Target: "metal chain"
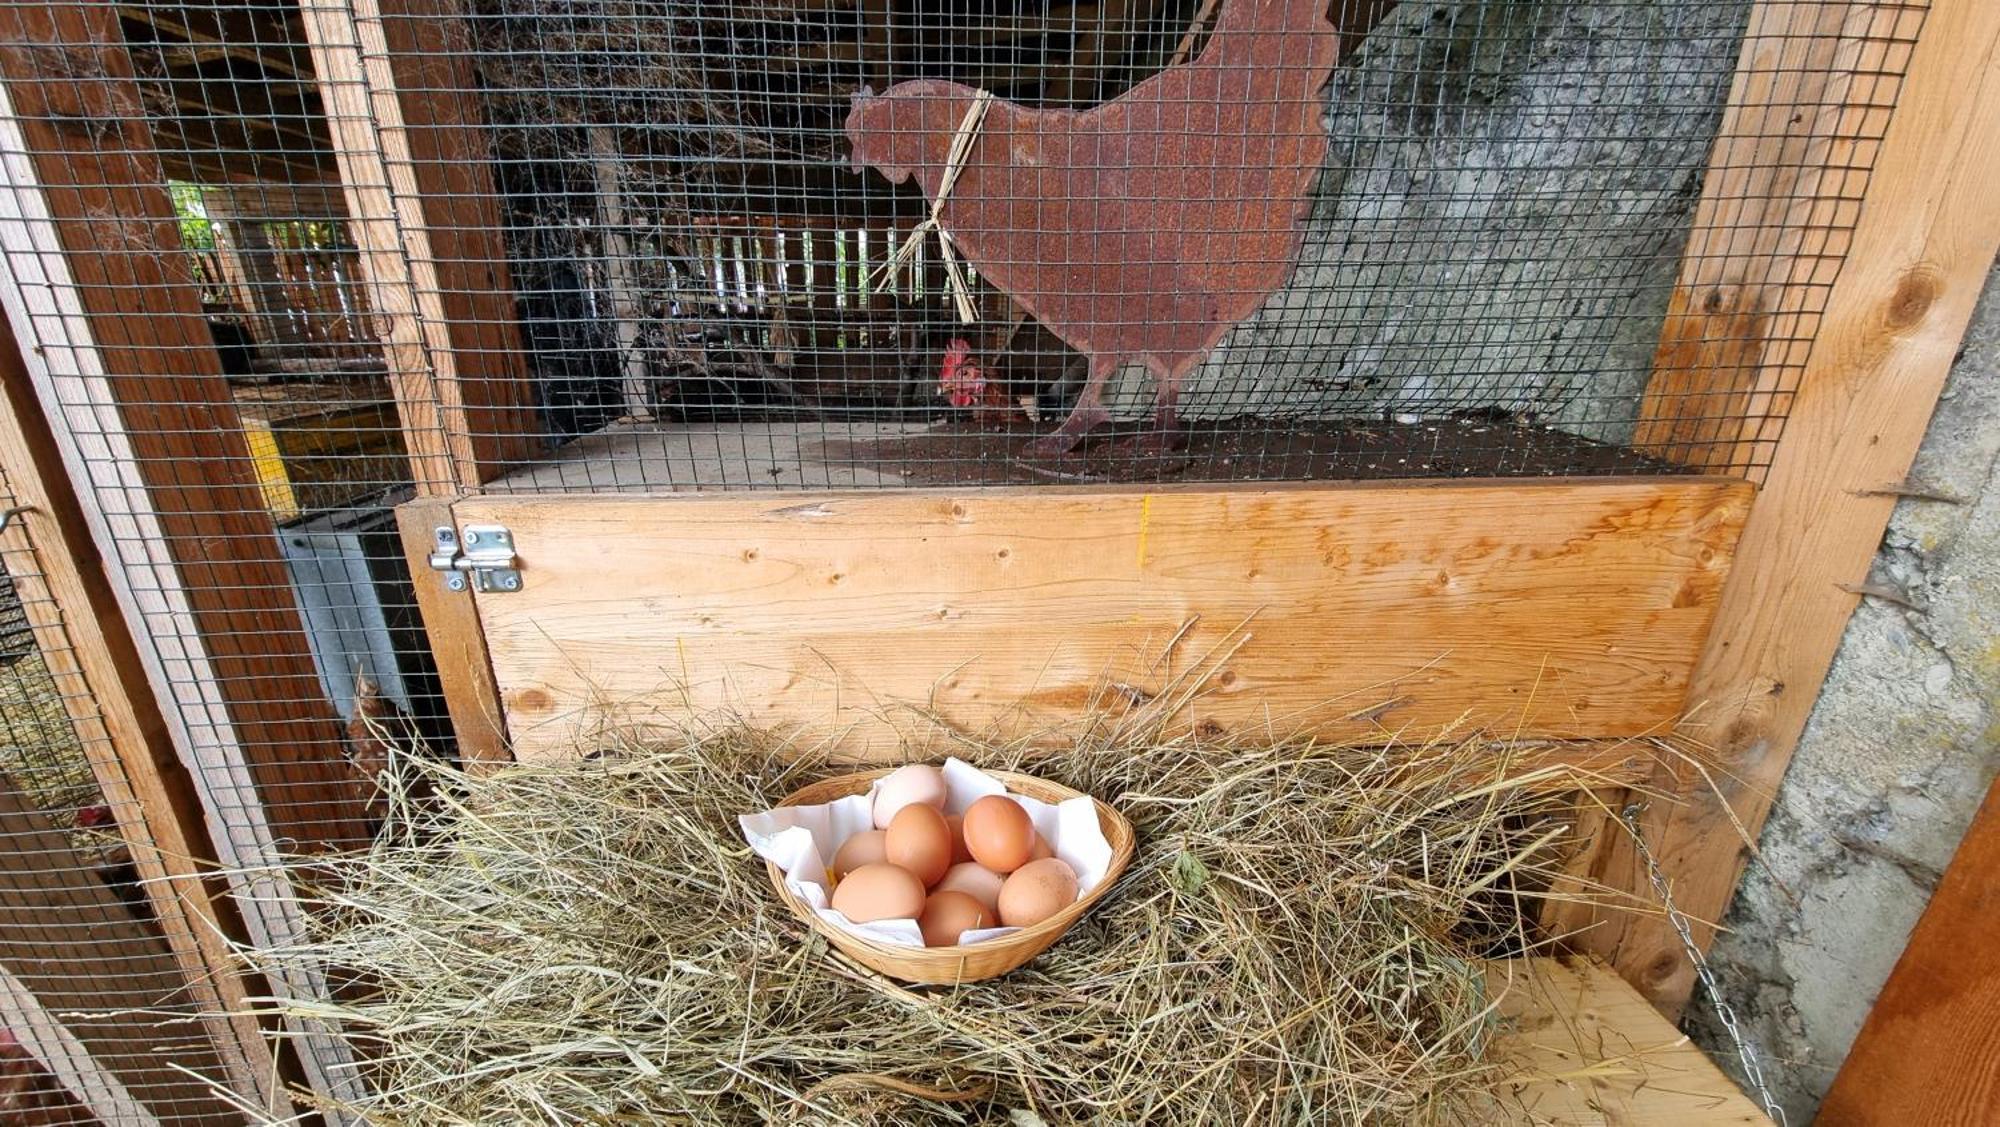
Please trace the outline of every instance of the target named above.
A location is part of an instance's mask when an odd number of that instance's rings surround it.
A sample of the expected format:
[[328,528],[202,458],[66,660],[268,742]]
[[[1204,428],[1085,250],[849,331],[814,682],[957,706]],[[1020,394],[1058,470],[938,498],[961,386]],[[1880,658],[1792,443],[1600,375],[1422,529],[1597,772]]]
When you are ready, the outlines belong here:
[[1732,1042],[1741,1063],[1744,1075],[1769,1117],[1781,1127],[1790,1127],[1786,1113],[1773,1094],[1765,1078],[1755,1047],[1743,1031],[1733,1010],[1725,1001],[1717,980],[1705,956],[1695,940],[1688,919],[1676,906],[1657,860],[1647,844],[1638,822],[1646,804],[1636,803],[1623,807],[1621,817],[1647,870],[1649,880],[1679,938],[1716,1015]]

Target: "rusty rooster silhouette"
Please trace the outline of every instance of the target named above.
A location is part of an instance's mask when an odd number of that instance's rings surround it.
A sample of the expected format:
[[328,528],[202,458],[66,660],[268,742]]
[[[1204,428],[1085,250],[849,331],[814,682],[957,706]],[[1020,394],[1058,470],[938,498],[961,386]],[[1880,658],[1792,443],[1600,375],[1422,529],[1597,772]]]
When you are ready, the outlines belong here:
[[[1308,195],[1328,149],[1318,94],[1339,54],[1339,39],[1325,15],[1327,0],[1228,0],[1206,45],[1195,60],[1163,70],[1117,98],[1088,110],[1032,109],[995,99],[983,116],[938,218],[958,250],[990,281],[1091,362],[1087,382],[1066,422],[1030,446],[1041,455],[1067,452],[1108,416],[1101,400],[1107,379],[1125,362],[1143,363],[1156,378],[1156,442],[1177,443],[1176,403],[1182,380],[1222,337],[1288,279],[1300,248]],[[934,203],[955,136],[978,91],[950,82],[923,79],[856,94],[846,124],[856,168],[872,167],[897,184],[913,176]]]

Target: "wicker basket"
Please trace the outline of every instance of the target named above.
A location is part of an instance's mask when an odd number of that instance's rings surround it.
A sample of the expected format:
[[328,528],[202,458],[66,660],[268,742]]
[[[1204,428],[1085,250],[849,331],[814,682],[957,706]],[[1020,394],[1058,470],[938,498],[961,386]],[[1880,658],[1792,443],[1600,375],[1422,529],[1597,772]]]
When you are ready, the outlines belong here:
[[[1129,820],[1104,803],[1093,799],[1103,833],[1114,851],[1104,878],[1086,895],[1048,920],[1005,936],[970,945],[918,948],[878,942],[829,925],[787,887],[783,871],[767,862],[768,874],[782,901],[806,923],[855,960],[890,977],[912,983],[949,984],[978,981],[1000,975],[1025,964],[1055,942],[1109,890],[1130,862],[1136,841]],[[785,797],[780,806],[818,805],[867,791],[874,780],[890,773],[887,767],[825,780]],[[1054,803],[1081,796],[1080,792],[1038,778],[1009,772],[987,772],[1004,783],[1011,792]]]

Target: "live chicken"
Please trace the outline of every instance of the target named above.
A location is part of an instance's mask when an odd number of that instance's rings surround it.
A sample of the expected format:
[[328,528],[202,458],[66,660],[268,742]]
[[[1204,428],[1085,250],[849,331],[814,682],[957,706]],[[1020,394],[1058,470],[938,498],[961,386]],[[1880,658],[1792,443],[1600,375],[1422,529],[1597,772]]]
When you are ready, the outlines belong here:
[[[1300,222],[1328,146],[1318,94],[1335,64],[1340,40],[1325,15],[1326,0],[1227,0],[1204,50],[1187,64],[1169,67],[1108,102],[1086,110],[1032,109],[995,99],[986,111],[938,218],[957,250],[1058,337],[1090,358],[1086,385],[1061,428],[1032,445],[1037,454],[1064,453],[1109,416],[1102,399],[1108,378],[1127,361],[1145,365],[1157,384],[1155,442],[1178,441],[1176,409],[1182,380],[1233,326],[1252,313],[1289,277],[1302,241]],[[955,137],[979,91],[951,82],[924,79],[857,94],[846,123],[856,168],[873,167],[897,184],[914,176],[934,205]]]

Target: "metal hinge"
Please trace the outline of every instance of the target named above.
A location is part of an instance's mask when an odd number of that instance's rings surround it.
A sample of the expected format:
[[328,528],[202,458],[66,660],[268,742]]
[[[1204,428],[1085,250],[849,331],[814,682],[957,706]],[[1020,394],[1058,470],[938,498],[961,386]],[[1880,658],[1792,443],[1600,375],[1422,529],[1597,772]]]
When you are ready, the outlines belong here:
[[462,546],[458,534],[451,526],[438,526],[434,532],[434,548],[428,559],[431,569],[443,574],[445,587],[453,591],[465,591],[469,574],[474,589],[483,592],[512,592],[520,590],[522,584],[511,531],[502,525],[471,525],[465,529]]

